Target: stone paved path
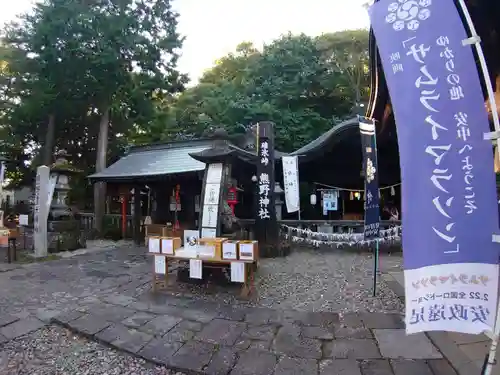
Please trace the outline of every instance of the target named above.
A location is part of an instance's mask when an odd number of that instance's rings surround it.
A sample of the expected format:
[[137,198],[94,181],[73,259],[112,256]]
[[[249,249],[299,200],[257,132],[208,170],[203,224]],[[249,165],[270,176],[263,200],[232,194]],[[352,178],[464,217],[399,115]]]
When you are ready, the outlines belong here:
[[369,313],[351,313],[340,316],[330,312],[303,312],[252,307],[222,305],[205,301],[174,297],[163,294],[152,295],[149,291],[150,267],[145,256],[134,248],[88,255],[0,272],[0,342],[6,342],[41,328],[50,322],[65,326],[78,333],[154,363],[191,374],[274,375],[314,374],[322,375],[455,375],[448,363],[424,335],[405,336],[401,316],[397,314]]

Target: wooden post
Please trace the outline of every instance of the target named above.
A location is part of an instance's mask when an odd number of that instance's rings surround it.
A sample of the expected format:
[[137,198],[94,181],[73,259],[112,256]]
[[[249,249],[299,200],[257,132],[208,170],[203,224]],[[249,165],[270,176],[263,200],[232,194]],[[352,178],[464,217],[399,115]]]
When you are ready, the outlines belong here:
[[136,245],[140,245],[142,241],[141,236],[141,218],[142,214],[141,209],[141,185],[134,185],[134,197],[133,202],[134,206],[133,225],[133,238]]
[[256,238],[259,242],[259,248],[262,256],[273,256],[280,255],[278,226],[277,224],[274,189],[275,185],[274,122],[262,122],[258,124],[257,136],[258,134],[258,148],[257,152],[258,156],[257,165],[256,197],[255,214],[255,230]]
[[121,194],[122,212],[121,228],[122,234],[122,238],[124,239],[126,238],[127,220],[127,207],[128,195],[126,194]]

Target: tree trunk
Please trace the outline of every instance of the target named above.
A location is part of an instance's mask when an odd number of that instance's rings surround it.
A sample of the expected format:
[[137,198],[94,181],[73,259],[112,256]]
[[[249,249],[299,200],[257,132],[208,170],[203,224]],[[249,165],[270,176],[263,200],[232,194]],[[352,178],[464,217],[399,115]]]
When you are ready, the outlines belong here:
[[52,164],[53,148],[54,144],[55,132],[55,118],[54,114],[50,114],[48,120],[48,124],[47,131],[44,148],[42,161],[42,165],[49,166]]
[[[96,173],[100,172],[106,168],[106,161],[108,141],[109,115],[110,110],[107,106],[102,114],[100,121],[98,139],[96,165]],[[94,224],[94,228],[98,234],[103,234],[103,220],[105,212],[106,182],[96,182],[94,185],[94,213],[95,217]]]

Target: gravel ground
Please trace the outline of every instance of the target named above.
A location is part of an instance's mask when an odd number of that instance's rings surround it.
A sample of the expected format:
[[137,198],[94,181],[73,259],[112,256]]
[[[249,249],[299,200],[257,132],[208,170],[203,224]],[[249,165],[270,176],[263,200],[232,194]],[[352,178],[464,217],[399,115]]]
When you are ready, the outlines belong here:
[[147,363],[143,360],[135,358],[99,344],[74,335],[68,330],[55,326],[50,326],[11,341],[0,346],[0,374],[5,375],[185,375],[179,372],[174,372],[165,368],[152,365]]
[[[388,286],[382,281],[377,282],[377,296],[373,298],[373,257],[369,254],[358,254],[343,252],[326,252],[298,251],[285,258],[268,259],[260,264],[258,283],[259,304],[267,307],[311,311],[332,311],[342,313],[358,311],[379,312],[402,312],[404,307],[400,300]],[[399,258],[386,255],[380,257],[381,266],[394,269],[399,268]]]
[[[199,299],[235,304],[244,304],[283,309],[290,309],[308,311],[331,311],[341,313],[358,311],[377,312],[403,312],[404,306],[391,289],[381,279],[377,284],[377,296],[373,298],[373,259],[370,254],[335,251],[319,251],[297,250],[285,258],[261,259],[256,279],[257,296],[250,301],[242,301],[239,297],[239,287],[217,287],[212,285],[208,287],[176,282],[170,278],[168,293],[176,295],[185,295]],[[380,270],[385,271],[401,269],[401,256],[380,255]]]

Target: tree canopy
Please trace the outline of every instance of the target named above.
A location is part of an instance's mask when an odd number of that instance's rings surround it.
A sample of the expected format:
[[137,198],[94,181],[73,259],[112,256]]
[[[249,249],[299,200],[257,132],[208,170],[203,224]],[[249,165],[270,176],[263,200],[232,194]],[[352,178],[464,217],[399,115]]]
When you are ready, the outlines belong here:
[[264,120],[276,122],[277,147],[285,152],[295,150],[323,133],[342,120],[360,112],[360,106],[368,99],[368,30],[349,30],[315,37],[287,34],[260,48],[248,42],[239,43],[234,52],[220,58],[202,76],[198,83],[186,89],[187,77],[178,71],[177,64],[183,39],[177,32],[177,14],[171,9],[170,0],[95,0],[83,2],[70,0],[43,0],[35,5],[33,10],[3,30],[0,46],[0,134],[3,140],[0,150],[16,163],[9,168],[9,176],[14,182],[32,181],[34,167],[48,161],[55,151],[65,149],[76,166],[88,174],[95,168],[101,136],[108,141],[109,147],[104,147],[104,160],[111,163],[127,145],[173,140],[180,137],[199,137],[211,129],[223,126],[231,134],[244,132],[249,126]]
[[208,127],[225,127],[229,133],[239,132],[245,126],[264,120],[276,122],[277,146],[284,151],[295,150],[325,132],[341,120],[359,113],[360,107],[368,98],[369,77],[368,68],[368,30],[352,30],[315,37],[287,34],[258,50],[252,43],[244,42],[237,46],[234,52],[219,59],[212,68],[205,72],[197,85],[188,89],[174,99],[170,98],[159,105],[157,121],[131,135],[130,140],[138,143],[167,140],[179,133],[201,136]]
[[[110,147],[104,156],[113,157],[127,141],[124,135],[136,124],[144,126],[155,118],[157,101],[183,90],[187,77],[179,73],[176,67],[182,39],[176,31],[178,15],[171,9],[170,0],[100,0],[83,2],[70,0],[45,0],[36,4],[33,10],[21,17],[20,21],[7,26],[3,33],[3,42],[0,57],[5,56],[7,71],[2,70],[2,89],[5,99],[2,103],[2,128],[12,136],[2,147],[13,160],[19,161],[16,166],[21,175],[28,175],[25,162],[48,164],[55,150],[64,149],[71,155],[74,163],[89,172],[95,165],[102,119],[106,115],[105,125]],[[44,147],[48,157],[42,157],[41,152]]]

